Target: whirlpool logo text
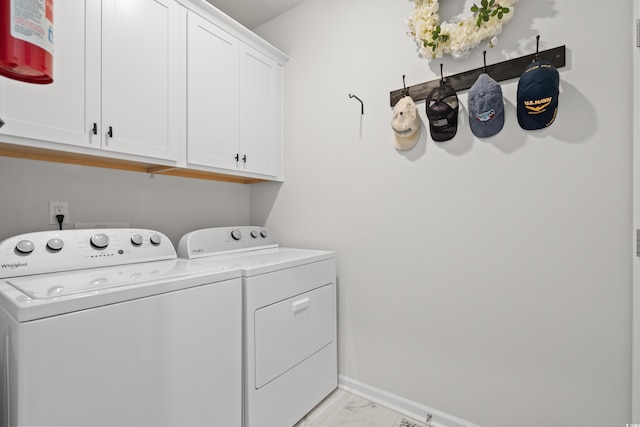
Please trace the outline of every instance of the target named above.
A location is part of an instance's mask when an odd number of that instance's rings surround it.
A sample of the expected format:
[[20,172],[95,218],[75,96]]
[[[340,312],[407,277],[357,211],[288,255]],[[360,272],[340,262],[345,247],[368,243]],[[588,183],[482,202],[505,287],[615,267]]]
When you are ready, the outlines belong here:
[[24,267],[28,266],[27,265],[26,261],[25,263],[15,262],[17,263],[7,264],[2,264],[0,265],[2,269],[6,269],[13,270],[17,268]]

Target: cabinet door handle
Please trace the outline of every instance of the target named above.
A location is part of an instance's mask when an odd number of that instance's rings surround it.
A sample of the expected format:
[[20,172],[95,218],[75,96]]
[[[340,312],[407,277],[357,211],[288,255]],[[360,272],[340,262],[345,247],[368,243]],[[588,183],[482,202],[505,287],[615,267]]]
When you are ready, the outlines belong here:
[[98,131],[97,127],[97,123],[93,123],[92,132],[95,135],[97,135]]
[[112,126],[109,126],[107,134],[110,138],[113,138],[113,133]]
[[242,159],[245,164],[246,164],[247,158],[246,153],[244,156],[243,154],[243,159]]

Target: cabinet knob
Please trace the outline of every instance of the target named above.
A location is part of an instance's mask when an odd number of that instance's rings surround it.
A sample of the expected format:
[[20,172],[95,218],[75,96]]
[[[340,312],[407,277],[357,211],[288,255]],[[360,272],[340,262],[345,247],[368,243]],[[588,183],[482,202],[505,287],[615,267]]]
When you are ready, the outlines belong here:
[[243,154],[243,159],[242,159],[245,164],[246,164],[247,158],[246,153],[244,156]]
[[235,161],[238,162],[239,162],[239,153],[237,153],[235,157]]
[[98,131],[97,127],[97,123],[93,123],[92,132],[95,135],[97,135]]
[[113,138],[113,133],[112,126],[109,126],[108,129],[107,135],[111,138]]

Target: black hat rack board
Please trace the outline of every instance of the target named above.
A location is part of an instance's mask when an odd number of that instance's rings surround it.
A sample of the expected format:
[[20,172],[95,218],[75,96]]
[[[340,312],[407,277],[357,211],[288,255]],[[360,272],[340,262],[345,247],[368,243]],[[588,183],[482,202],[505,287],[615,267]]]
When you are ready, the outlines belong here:
[[390,104],[392,108],[408,93],[414,101],[425,100],[433,89],[439,87],[444,79],[444,82],[452,87],[456,92],[466,90],[471,88],[481,74],[486,73],[497,81],[504,81],[520,77],[527,66],[536,61],[547,61],[556,68],[566,67],[566,48],[564,45],[550,49],[541,51],[528,55],[489,65],[485,65],[481,67],[414,85],[394,90],[390,92]]

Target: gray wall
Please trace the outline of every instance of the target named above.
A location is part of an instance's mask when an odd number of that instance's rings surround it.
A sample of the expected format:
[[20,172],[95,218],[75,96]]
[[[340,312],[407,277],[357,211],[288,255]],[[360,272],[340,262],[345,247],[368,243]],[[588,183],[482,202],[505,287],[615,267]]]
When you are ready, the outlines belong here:
[[183,234],[194,229],[217,226],[249,224],[250,188],[245,185],[132,172],[0,157],[0,220],[0,240],[17,234],[39,230],[56,230],[58,225],[49,225],[48,201],[68,201],[70,210],[70,224],[63,227],[72,229],[76,222],[128,222],[131,227],[155,229],[165,233],[175,245]]
[[[577,0],[519,1],[515,16],[499,37],[498,45],[487,53],[488,64],[534,52],[536,34],[542,34],[541,50],[566,44],[569,64],[561,71],[560,109],[556,122],[548,129],[531,132],[520,130],[515,115],[516,80],[502,83],[507,115],[504,130],[493,138],[479,141],[468,129],[466,91],[459,94],[462,107],[458,135],[449,143],[433,143],[425,126],[416,149],[398,153],[393,146],[389,92],[402,87],[402,74],[410,85],[438,78],[440,61],[447,75],[482,66],[482,47],[465,60],[427,60],[419,58],[405,25],[413,2],[380,0],[309,0],[256,30],[291,57],[285,70],[285,183],[254,185],[251,191],[251,222],[271,227],[283,245],[335,249],[338,254],[339,298],[339,370],[345,376],[486,427],[615,426],[630,422],[631,357],[632,77],[632,2],[616,2],[616,8]],[[461,2],[449,3],[448,9],[441,8],[443,18],[463,11]],[[356,94],[365,102],[362,118],[359,103],[347,95]],[[423,100],[417,104],[424,122],[426,118]]]

